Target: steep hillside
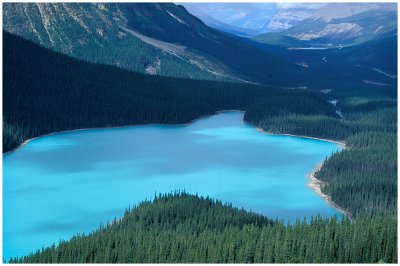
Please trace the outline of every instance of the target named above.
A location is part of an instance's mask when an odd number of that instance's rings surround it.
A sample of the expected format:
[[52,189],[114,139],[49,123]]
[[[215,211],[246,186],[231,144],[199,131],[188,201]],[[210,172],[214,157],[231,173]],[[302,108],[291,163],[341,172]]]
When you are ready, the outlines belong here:
[[[389,88],[390,86],[395,90],[397,82],[397,63],[395,59],[397,54],[397,33],[393,33],[387,37],[380,38],[352,46],[327,49],[287,49],[279,46],[253,42],[249,40],[247,43],[254,46],[281,57],[289,61],[317,71],[328,73],[335,73],[339,80],[345,78],[366,82],[374,82],[369,85],[382,88],[383,87]],[[296,39],[279,35],[284,38],[288,38],[289,43],[296,44]],[[280,38],[281,43],[284,40]],[[301,48],[301,45],[296,46]]]
[[56,4],[48,3],[4,3],[3,8],[3,26],[5,30],[33,41],[53,50],[81,59],[93,62],[114,65],[119,67],[144,73],[178,77],[187,77],[201,79],[232,80],[228,69],[219,62],[205,58],[196,53],[189,52],[186,47],[177,45],[160,42],[152,43],[138,36],[128,28],[125,15],[117,4],[60,3]]
[[[86,128],[155,123],[172,124],[187,123],[194,119],[204,115],[210,115],[220,110],[234,109],[247,110],[249,106],[264,98],[276,99],[272,108],[282,106],[285,101],[286,109],[295,112],[326,115],[335,117],[334,108],[322,98],[312,93],[293,90],[285,90],[242,83],[226,83],[145,75],[110,66],[94,64],[82,61],[51,51],[19,37],[3,32],[3,53],[4,57],[3,88],[3,151],[9,151],[30,138],[57,131]],[[294,104],[288,104],[291,100]]]
[[378,68],[390,73],[393,76],[395,76],[397,72],[397,64],[396,60],[392,60],[397,57],[397,39],[398,37],[396,31],[389,35],[389,36],[370,41],[362,44],[344,48],[336,50],[329,50],[326,56],[328,58],[325,60],[329,60],[338,64],[343,62],[356,64],[373,68]]
[[239,81],[246,81],[290,87],[304,86],[317,89],[335,84],[333,78],[322,77],[305,69],[245,44],[237,39],[210,28],[186,11],[184,7],[165,3],[161,4],[153,3],[142,4],[138,3],[105,4],[65,3],[54,4],[48,3],[5,3],[4,7],[3,22],[5,30],[33,41],[53,50],[87,61],[112,65],[144,73],[168,76]]
[[[124,4],[119,6],[127,14],[128,25],[142,34],[156,39],[171,43],[178,43],[201,52],[219,60],[239,74],[249,80],[266,84],[301,86],[311,84],[316,78],[310,72],[276,57],[249,46],[239,41],[235,38],[225,35],[208,27],[197,18],[188,13],[184,7],[170,4]],[[290,79],[286,78],[290,75]]]

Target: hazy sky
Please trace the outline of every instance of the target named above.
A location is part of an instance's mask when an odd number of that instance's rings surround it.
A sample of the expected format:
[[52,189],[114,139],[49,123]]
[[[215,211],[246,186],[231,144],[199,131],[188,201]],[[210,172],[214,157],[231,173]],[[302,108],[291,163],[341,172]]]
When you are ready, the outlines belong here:
[[251,29],[257,29],[261,27],[269,20],[280,11],[288,9],[298,8],[312,9],[319,8],[325,5],[327,3],[296,3],[283,2],[279,3],[182,3],[186,7],[190,6],[192,10],[195,8],[220,21],[228,24]]

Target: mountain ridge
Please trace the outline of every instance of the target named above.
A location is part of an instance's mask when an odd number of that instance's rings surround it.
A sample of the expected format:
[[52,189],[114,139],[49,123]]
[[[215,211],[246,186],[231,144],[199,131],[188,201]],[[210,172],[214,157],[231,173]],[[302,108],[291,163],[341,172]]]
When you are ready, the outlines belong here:
[[[139,72],[146,73],[146,69],[160,62],[159,66],[155,74],[166,76],[185,77],[190,77],[199,79],[226,80],[232,79],[229,73],[220,73],[219,70],[223,68],[220,63],[214,61],[208,65],[209,69],[203,67],[204,63],[188,58],[175,56],[163,50],[148,44],[123,29],[126,25],[127,21],[119,6],[114,4],[95,4],[81,3],[77,4],[65,3],[58,4],[42,3],[33,4],[23,3],[4,3],[3,23],[6,31],[13,33],[57,51],[81,59],[97,63],[104,63]],[[219,75],[211,74],[216,71]]]
[[[368,10],[348,16],[327,19],[323,16],[312,16],[299,22],[296,25],[274,34],[282,37],[290,37],[302,42],[306,45],[311,46],[320,46],[329,48],[334,47],[357,45],[369,41],[386,37],[397,31],[397,11],[391,10],[372,9]],[[252,38],[258,41],[270,44],[282,45],[287,47],[285,43],[274,42],[274,36],[269,33],[265,33]]]
[[[159,4],[122,3],[118,4],[89,4],[85,3],[73,4],[51,4],[5,3],[4,8],[3,20],[5,30],[41,44],[50,49],[81,59],[91,62],[113,65],[126,69],[145,73],[165,76],[226,81],[250,82],[288,87],[306,86],[310,88],[318,88],[330,81],[321,81],[319,76],[305,69],[280,58],[245,44],[234,37],[207,27],[201,20],[187,12],[183,6],[165,3]],[[181,53],[177,54],[144,41],[131,32],[137,32],[146,37],[161,41],[170,47],[178,45]]]

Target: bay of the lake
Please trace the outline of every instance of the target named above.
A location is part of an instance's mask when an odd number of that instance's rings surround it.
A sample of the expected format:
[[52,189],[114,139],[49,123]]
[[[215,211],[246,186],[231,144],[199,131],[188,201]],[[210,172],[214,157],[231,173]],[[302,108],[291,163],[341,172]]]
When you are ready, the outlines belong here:
[[78,233],[89,232],[98,228],[100,224],[121,216],[126,208],[146,199],[152,199],[157,194],[180,190],[205,196],[209,196],[270,217],[294,221],[296,217],[305,218],[319,213],[324,216],[341,215],[307,186],[307,175],[315,166],[340,148],[337,144],[325,141],[295,137],[264,134],[254,127],[243,122],[243,112],[225,112],[217,115],[197,120],[189,125],[172,126],[160,125],[134,126],[130,127],[86,130],[58,133],[37,138],[3,157],[3,258],[25,255],[40,248],[70,237]]

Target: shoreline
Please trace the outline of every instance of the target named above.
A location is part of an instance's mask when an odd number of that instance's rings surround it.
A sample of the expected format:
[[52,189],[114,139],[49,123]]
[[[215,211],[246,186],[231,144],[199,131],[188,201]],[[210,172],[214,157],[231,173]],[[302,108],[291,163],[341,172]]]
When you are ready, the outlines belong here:
[[[206,115],[200,117],[192,120],[187,123],[175,124],[141,124],[120,126],[104,127],[85,128],[68,130],[51,132],[51,133],[41,135],[26,140],[19,145],[13,149],[4,153],[3,152],[3,156],[8,155],[12,153],[26,145],[37,138],[54,135],[54,134],[67,133],[79,131],[90,130],[97,130],[119,128],[124,128],[142,126],[188,126],[192,124],[201,119],[228,112],[240,112],[244,113],[246,111],[238,110],[222,110],[220,111],[216,111],[214,114]],[[351,219],[350,213],[342,209],[341,207],[331,200],[331,197],[321,192],[324,182],[315,178],[315,173],[319,171],[322,167],[322,163],[318,163],[308,175],[307,173],[308,181],[307,186],[311,189],[322,198],[330,205],[338,211],[342,213],[346,216]],[[288,134],[283,133],[279,134],[271,132],[266,131],[256,126],[257,131],[265,134],[286,136],[302,138],[324,141],[334,143],[344,149],[347,149],[345,142],[331,140],[307,136]],[[247,122],[243,120],[244,123],[248,123]]]
[[316,178],[315,175],[322,167],[323,163],[320,163],[316,164],[311,172],[307,174],[308,181],[307,186],[312,190],[319,196],[322,198],[330,205],[338,211],[347,217],[352,221],[351,216],[349,212],[344,210],[338,205],[334,202],[332,200],[330,196],[323,193],[322,189],[325,184],[324,182]]
[[240,112],[244,113],[246,111],[238,110],[222,110],[220,111],[216,111],[214,114],[206,115],[194,119],[186,123],[174,124],[163,124],[159,123],[141,124],[136,124],[117,126],[112,126],[85,128],[74,129],[66,130],[56,131],[49,133],[44,134],[28,139],[24,141],[14,148],[13,149],[6,152],[3,152],[3,156],[8,155],[12,153],[26,145],[30,142],[38,138],[49,136],[57,134],[68,133],[79,131],[94,130],[99,130],[114,129],[121,128],[121,129],[130,127],[147,126],[187,126],[191,125],[197,121],[206,118],[223,113],[230,112]]
[[[351,214],[343,209],[337,204],[332,200],[330,196],[323,193],[322,188],[325,184],[324,182],[316,178],[315,175],[322,167],[322,162],[315,165],[311,172],[307,174],[308,181],[307,186],[312,190],[320,197],[336,210],[343,214],[351,220]],[[326,139],[306,136],[297,135],[289,134],[283,134],[285,133],[279,134],[275,133],[266,131],[258,127],[257,126],[257,131],[265,134],[281,136],[288,136],[302,138],[317,140],[329,142],[337,144],[340,148],[345,149],[347,148],[345,142]]]
[[334,140],[320,138],[308,136],[301,135],[297,135],[284,133],[277,133],[266,131],[258,127],[257,126],[257,130],[260,132],[267,134],[281,136],[288,136],[293,137],[310,139],[317,140],[334,143],[340,146],[341,148],[346,149],[346,143],[342,141],[338,141]]

